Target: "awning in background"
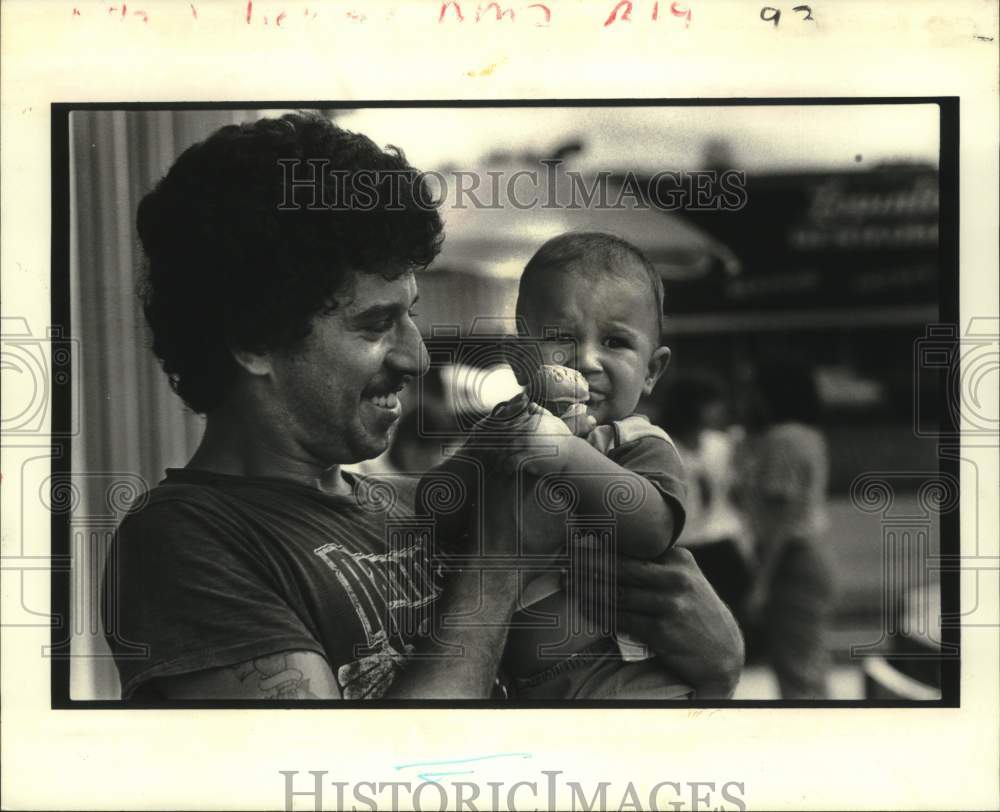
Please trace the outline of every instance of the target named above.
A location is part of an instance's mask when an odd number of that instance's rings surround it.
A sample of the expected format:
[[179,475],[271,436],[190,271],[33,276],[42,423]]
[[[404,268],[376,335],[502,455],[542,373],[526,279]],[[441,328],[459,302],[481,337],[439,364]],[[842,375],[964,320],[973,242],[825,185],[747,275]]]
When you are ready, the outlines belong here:
[[[572,181],[566,173],[557,172],[551,185],[545,167],[538,164],[530,170],[537,173],[538,183],[525,177],[513,186],[513,195],[524,204],[534,201],[537,205],[514,206],[507,195],[510,179],[521,167],[507,167],[497,182],[483,174],[475,180],[464,178],[464,189],[475,188],[474,197],[485,205],[475,206],[470,195],[457,192],[452,182],[440,211],[445,222],[445,240],[442,252],[429,270],[420,275],[422,326],[427,337],[444,330],[459,334],[512,332],[517,283],[525,264],[546,240],[566,232],[601,231],[621,237],[643,251],[666,281],[703,275],[718,267],[732,274],[740,269],[738,259],[719,241],[677,215],[651,207],[636,206],[634,197],[623,197],[620,208],[599,205],[599,196],[588,207],[564,205],[573,199]],[[617,179],[607,178],[606,202],[618,202],[621,185]],[[582,181],[589,190],[595,182],[595,176],[582,176]],[[542,206],[550,200],[562,201],[560,206]],[[577,193],[577,202],[586,199]]]

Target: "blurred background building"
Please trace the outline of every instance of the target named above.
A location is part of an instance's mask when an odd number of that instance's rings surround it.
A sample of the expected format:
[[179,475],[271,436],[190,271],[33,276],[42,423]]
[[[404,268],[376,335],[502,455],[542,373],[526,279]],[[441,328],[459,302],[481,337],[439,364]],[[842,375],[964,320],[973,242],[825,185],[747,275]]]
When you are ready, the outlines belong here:
[[[547,176],[541,194],[565,183],[567,171],[592,179],[605,172],[613,189],[631,175],[648,183],[657,173],[734,170],[745,174],[745,204],[736,210],[552,208],[456,208],[453,186],[442,208],[447,237],[439,260],[419,277],[421,326],[439,369],[411,395],[394,454],[367,465],[370,469],[435,458],[434,449],[412,450],[424,441],[414,403],[422,390],[439,406],[440,420],[453,429],[459,417],[480,415],[513,390],[514,382],[489,340],[511,330],[518,274],[544,240],[568,230],[609,230],[637,244],[650,258],[666,281],[667,340],[674,357],[664,381],[643,408],[669,430],[671,381],[699,374],[720,382],[726,430],[744,431],[754,420],[755,370],[778,357],[806,364],[819,395],[819,421],[829,452],[828,522],[821,539],[836,582],[836,605],[830,642],[832,697],[865,697],[863,663],[848,656],[850,647],[880,640],[884,614],[883,515],[858,508],[849,491],[860,474],[875,471],[937,472],[937,445],[914,433],[915,403],[933,421],[938,381],[915,374],[915,344],[937,321],[945,273],[938,250],[938,108],[932,105],[832,106],[367,109],[324,111],[343,126],[402,149],[419,169],[475,176],[487,190],[490,173],[542,168],[538,161],[560,159],[559,174]],[[225,123],[245,121],[281,111],[121,112],[85,111],[71,114],[73,334],[82,340],[81,387],[82,438],[74,447],[74,472],[132,471],[152,486],[168,466],[183,465],[199,440],[200,420],[185,411],[156,365],[135,294],[142,260],[133,225],[137,202],[183,149]],[[79,699],[117,696],[116,676],[100,635],[82,634],[73,640],[75,653],[97,655],[72,664],[72,696]],[[738,697],[774,698],[777,685],[765,668],[749,672]],[[919,515],[921,478],[895,492],[896,508]],[[85,543],[75,553],[79,571],[93,574],[102,553]],[[898,681],[897,692],[923,687],[936,696],[934,672]],[[74,579],[83,612],[93,611],[92,575]],[[101,510],[105,494],[83,482],[83,510]],[[932,553],[939,545],[939,516],[925,510]],[[664,198],[675,178],[658,180]]]

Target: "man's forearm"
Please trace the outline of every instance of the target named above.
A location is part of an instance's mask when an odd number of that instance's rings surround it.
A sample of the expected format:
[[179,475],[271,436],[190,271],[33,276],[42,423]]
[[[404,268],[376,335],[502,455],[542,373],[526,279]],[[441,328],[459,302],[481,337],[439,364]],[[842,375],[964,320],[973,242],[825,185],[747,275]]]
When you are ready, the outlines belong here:
[[402,674],[396,679],[385,698],[392,699],[488,699],[493,689],[516,600],[517,573],[469,567],[453,575],[444,599],[435,606],[427,641],[410,656]]

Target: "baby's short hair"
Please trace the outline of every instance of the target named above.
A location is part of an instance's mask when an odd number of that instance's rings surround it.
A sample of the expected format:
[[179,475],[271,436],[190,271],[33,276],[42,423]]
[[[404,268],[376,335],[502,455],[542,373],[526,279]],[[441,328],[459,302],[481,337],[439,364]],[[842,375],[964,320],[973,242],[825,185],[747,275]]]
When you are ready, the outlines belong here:
[[522,316],[532,293],[542,281],[548,272],[563,269],[579,261],[596,262],[611,268],[619,268],[630,261],[644,270],[652,292],[656,316],[656,342],[662,340],[664,325],[664,287],[661,277],[646,256],[636,247],[624,239],[612,234],[600,232],[569,232],[550,239],[539,248],[527,264],[520,279],[516,309],[517,316]]

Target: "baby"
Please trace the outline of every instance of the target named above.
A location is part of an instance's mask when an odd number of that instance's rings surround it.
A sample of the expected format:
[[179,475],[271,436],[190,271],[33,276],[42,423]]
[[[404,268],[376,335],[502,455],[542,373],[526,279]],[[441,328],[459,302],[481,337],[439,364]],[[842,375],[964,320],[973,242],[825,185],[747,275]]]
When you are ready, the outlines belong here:
[[594,611],[584,613],[581,602],[567,593],[596,575],[595,560],[610,564],[616,554],[647,560],[656,558],[675,542],[684,524],[685,483],[681,459],[669,436],[635,411],[641,396],[649,395],[669,364],[670,350],[661,344],[664,287],[657,273],[640,251],[619,237],[598,233],[568,233],[546,242],[528,263],[521,278],[516,308],[520,335],[510,347],[511,364],[525,393],[497,409],[475,429],[462,451],[426,475],[417,496],[443,473],[462,478],[468,487],[463,508],[437,518],[437,531],[445,549],[474,551],[478,529],[510,518],[481,515],[475,480],[488,489],[500,478],[514,477],[520,503],[517,521],[522,552],[551,563],[551,553],[562,550],[568,578],[562,579],[548,566],[538,566],[523,585],[504,654],[503,668],[517,699],[681,699],[691,695],[691,688],[669,675],[640,642],[612,632],[604,602],[595,599]]
[[[524,426],[523,445],[503,469],[524,471],[525,511],[521,529],[533,549],[545,546],[529,537],[535,532],[551,533],[551,522],[531,520],[547,475],[572,486],[576,501],[563,525],[562,540],[569,540],[572,581],[595,555],[607,561],[614,553],[649,560],[664,552],[679,536],[684,522],[685,483],[681,459],[669,436],[635,411],[641,396],[650,394],[669,363],[670,349],[662,344],[663,282],[641,251],[620,238],[600,233],[568,233],[546,242],[529,261],[521,277],[516,308],[519,324],[533,347],[540,347],[542,371],[524,371],[524,364],[512,364],[526,390],[515,426]],[[548,575],[529,582],[523,591],[504,655],[504,672],[513,679],[517,699],[678,699],[690,696],[691,688],[668,675],[641,643],[588,624],[578,604],[560,587],[559,578]],[[625,480],[631,504],[617,504],[610,491]],[[517,413],[517,402],[500,408],[499,413]],[[585,402],[587,424],[580,425],[580,401]],[[607,528],[612,527],[617,549],[612,550]],[[577,535],[565,532],[569,521]]]

